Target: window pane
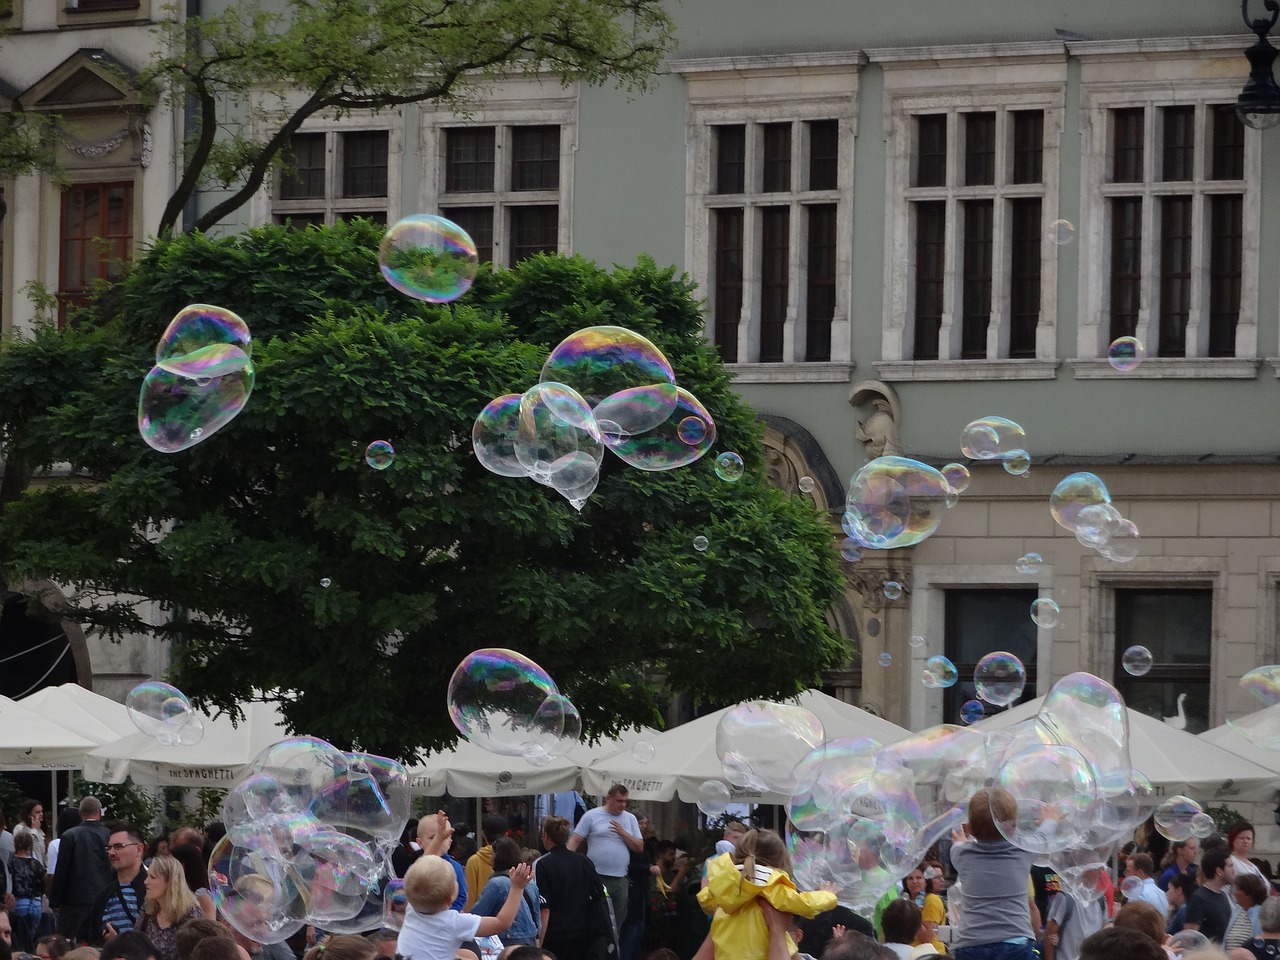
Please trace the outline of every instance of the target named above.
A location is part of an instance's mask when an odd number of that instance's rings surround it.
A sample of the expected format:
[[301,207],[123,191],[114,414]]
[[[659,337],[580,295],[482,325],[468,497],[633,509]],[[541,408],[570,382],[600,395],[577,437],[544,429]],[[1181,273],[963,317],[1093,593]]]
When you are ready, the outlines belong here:
[[493,261],[493,208],[488,206],[481,207],[441,207],[441,215],[452,221],[465,230],[475,243],[478,257],[481,263],[488,263]]
[[1160,206],[1160,234],[1161,238],[1160,259],[1160,338],[1158,355],[1162,357],[1185,357],[1185,335],[1190,313],[1191,262],[1192,253],[1191,232],[1192,197],[1161,197]]
[[828,361],[831,355],[831,327],[835,310],[836,253],[836,204],[806,206],[808,218],[808,238],[806,264],[806,361]]
[[1163,132],[1162,181],[1184,181],[1194,179],[1194,121],[1195,109],[1191,106],[1180,106],[1162,108]]
[[992,300],[993,200],[975,200],[963,202],[964,233],[962,358],[985,358],[987,354],[987,330],[990,317]]
[[1145,114],[1143,108],[1112,110],[1114,150],[1112,180],[1116,182],[1141,182],[1144,178],[1144,132]]
[[736,194],[745,192],[745,126],[741,125],[715,126],[716,154],[716,177],[715,194]]
[[1210,221],[1211,239],[1209,296],[1210,308],[1209,355],[1216,357],[1235,356],[1235,331],[1239,316],[1242,275],[1243,196],[1222,195],[1210,198]]
[[836,189],[838,184],[838,122],[834,120],[808,121],[810,157],[808,189],[813,190],[821,190]]
[[770,123],[762,125],[762,192],[785,192],[791,190],[791,123]]
[[278,215],[274,218],[274,222],[279,225],[283,225],[291,229],[301,230],[309,226],[324,226],[324,215],[320,213],[290,213]]
[[[1165,719],[1193,734],[1208,729],[1212,623],[1212,590],[1206,589],[1117,589],[1115,593],[1116,651],[1115,684],[1124,697],[1127,705],[1150,716]],[[1123,652],[1132,645],[1143,645],[1151,651],[1154,661],[1152,669],[1142,677],[1129,676],[1118,664]]]
[[917,137],[917,161],[916,186],[941,186],[945,184],[946,172],[946,114],[920,116],[916,117]]
[[723,360],[730,363],[737,362],[738,352],[738,329],[743,301],[743,239],[744,211],[740,208],[713,211],[714,224],[715,294],[714,309],[715,341]]
[[1210,178],[1216,180],[1240,180],[1244,178],[1243,166],[1244,158],[1244,126],[1232,105],[1217,105],[1210,108],[1213,112],[1212,142],[1213,146]]
[[387,197],[388,131],[370,131],[343,134],[343,147],[342,196],[347,198],[360,197]]
[[939,351],[939,335],[943,306],[943,277],[945,246],[945,201],[930,201],[915,203],[916,231],[915,256],[916,263],[914,359],[938,359]]
[[1044,116],[1043,111],[1017,111],[1012,113],[1013,125],[1013,159],[1012,182],[1018,184],[1042,182],[1043,176],[1043,132]]
[[512,190],[554,190],[559,188],[560,128],[555,125],[512,127]]
[[555,253],[558,248],[558,207],[554,205],[510,207],[510,230],[509,263],[513,265],[538,253]]
[[452,128],[445,131],[446,141],[446,192],[486,192],[494,190],[495,132],[494,127],[475,127],[471,128]]
[[1140,305],[1141,269],[1141,236],[1142,198],[1115,198],[1111,203],[1110,323],[1110,336],[1112,340],[1124,336],[1133,336],[1136,331]]
[[365,219],[377,224],[386,225],[387,221],[387,215],[385,210],[364,210],[360,211],[340,211],[335,216],[336,221],[347,223],[359,219]]
[[[1027,683],[1019,702],[1034,698],[1036,694],[1037,630],[1029,615],[1030,607],[1038,595],[1035,589],[957,589],[945,591],[945,652],[957,667],[959,682],[944,693],[944,722],[959,722],[959,708],[966,700],[977,698],[972,676],[978,660],[993,650],[992,637],[1000,637],[999,648],[1014,654],[1022,661],[1027,673]],[[988,715],[1003,711],[998,708],[987,705]]]
[[1014,358],[1031,358],[1035,356],[1037,326],[1040,312],[1042,212],[1042,202],[1038,197],[1011,200],[1010,214],[1011,220],[1010,334],[1009,357]]
[[325,195],[325,134],[295,134],[291,139],[285,163],[294,169],[281,175],[279,199],[323,199]]
[[789,207],[768,207],[761,211],[761,305],[760,310],[761,330],[760,362],[780,362],[783,358],[784,333],[789,291]]
[[965,185],[989,185],[995,183],[995,137],[996,117],[995,112],[965,113]]
[[129,183],[110,184],[76,184],[63,191],[59,240],[59,322],[63,321],[71,309],[87,303],[95,281],[119,277],[132,250],[132,223],[133,185]]

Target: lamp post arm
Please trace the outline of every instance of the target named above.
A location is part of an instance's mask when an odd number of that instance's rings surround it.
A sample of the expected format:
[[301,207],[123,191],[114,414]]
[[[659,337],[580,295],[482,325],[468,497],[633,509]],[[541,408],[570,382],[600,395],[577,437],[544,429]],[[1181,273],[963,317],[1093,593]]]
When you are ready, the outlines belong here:
[[1280,0],[1263,0],[1263,8],[1270,14],[1269,19],[1265,17],[1253,19],[1249,15],[1249,0],[1242,0],[1241,7],[1242,17],[1248,29],[1256,34],[1261,38],[1267,35],[1280,18]]

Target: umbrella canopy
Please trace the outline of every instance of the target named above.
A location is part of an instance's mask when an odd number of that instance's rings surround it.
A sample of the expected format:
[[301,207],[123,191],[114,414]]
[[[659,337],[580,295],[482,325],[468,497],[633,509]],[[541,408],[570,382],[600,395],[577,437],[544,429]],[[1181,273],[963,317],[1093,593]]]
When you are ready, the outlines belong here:
[[67,728],[43,714],[7,697],[0,696],[0,769],[12,770],[73,769],[81,766],[88,751],[98,746],[98,742]]
[[206,728],[202,739],[194,745],[166,745],[139,731],[93,750],[84,759],[84,773],[87,780],[110,783],[122,783],[128,777],[145,786],[232,786],[262,749],[291,735],[275,703],[251,702],[244,706],[245,719],[236,727],[225,713],[214,719],[201,711],[199,715]]
[[46,717],[55,718],[58,724],[100,745],[110,743],[136,732],[137,728],[130,719],[127,708],[121,703],[94,693],[75,683],[67,683],[41,689],[20,700],[21,705]]
[[[1280,751],[1267,749],[1256,745],[1241,735],[1229,725],[1224,724],[1199,734],[1197,739],[1225,751],[1273,771],[1273,775],[1280,780]],[[1280,724],[1280,710],[1275,705],[1251,716]]]
[[[724,780],[724,773],[715,749],[716,729],[720,720],[732,707],[727,707],[666,731],[651,740],[655,752],[650,762],[637,761],[628,749],[593,761],[583,771],[584,789],[591,794],[604,794],[613,783],[625,784],[632,799],[666,802],[678,795],[686,802],[696,802],[699,787],[708,780]],[[910,731],[861,709],[815,690],[809,690],[799,695],[796,704],[809,710],[822,721],[827,739],[864,736],[889,744],[910,736]],[[786,803],[789,798],[781,795],[740,789],[730,786],[731,798],[734,802],[757,803]]]
[[[1229,800],[1240,801],[1270,798],[1274,794],[1277,772],[1242,756],[1231,753],[1207,741],[1130,708],[1126,708],[1129,727],[1130,764],[1149,779],[1160,796],[1186,795],[1199,800]],[[1039,697],[972,725],[985,731],[1002,729],[1035,716],[1045,699]]]

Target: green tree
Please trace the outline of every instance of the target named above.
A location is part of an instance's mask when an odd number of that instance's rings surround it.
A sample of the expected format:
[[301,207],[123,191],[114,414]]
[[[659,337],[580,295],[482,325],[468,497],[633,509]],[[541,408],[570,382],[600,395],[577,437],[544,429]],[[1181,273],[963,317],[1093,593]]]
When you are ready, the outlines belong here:
[[[23,112],[21,103],[15,103],[11,110],[0,113],[0,183],[36,171],[58,174],[59,170],[52,146],[52,130],[57,121],[54,117],[33,115]],[[0,191],[0,224],[3,222],[8,209],[4,195]],[[10,32],[0,27],[0,44]],[[5,12],[6,3],[0,0],[0,14]]]
[[[482,274],[472,292],[451,306],[435,306],[402,297],[382,281],[375,264],[380,227],[363,223],[297,232],[268,227],[222,241],[193,234],[157,243],[91,322],[0,348],[0,414],[13,452],[37,470],[68,462],[79,482],[34,486],[0,515],[0,570],[13,577],[42,576],[78,586],[76,617],[110,636],[139,631],[180,644],[176,680],[189,694],[232,710],[257,690],[279,698],[292,728],[397,756],[452,740],[445,690],[453,667],[470,651],[489,646],[515,647],[544,665],[574,701],[593,735],[656,719],[667,689],[713,703],[794,693],[846,658],[844,644],[824,619],[840,585],[827,522],[808,505],[766,487],[757,419],[733,391],[719,358],[701,337],[702,318],[688,281],[647,261],[609,273],[580,258],[539,256],[510,271]],[[645,474],[607,456],[599,488],[580,515],[546,487],[486,472],[469,443],[473,418],[491,398],[533,385],[550,347],[577,328],[610,322],[651,336],[673,361],[678,379],[715,414],[719,448],[740,451],[749,470],[737,484],[717,480],[709,457],[680,470]],[[137,436],[136,397],[164,323],[190,301],[237,307],[254,331],[258,385],[244,412],[223,431],[178,456],[154,453]],[[396,462],[380,473],[363,464],[364,447],[377,438],[394,443]],[[172,615],[156,626],[143,616],[138,597],[157,602]],[[690,543],[699,533],[711,543],[701,554]]]
[[[142,82],[168,95],[177,106],[190,102],[195,108],[195,130],[187,145],[183,175],[164,212],[157,233],[171,234],[186,203],[203,183],[225,188],[228,194],[186,227],[205,231],[248,201],[285,157],[290,138],[309,117],[424,102],[465,104],[488,78],[528,68],[544,69],[561,82],[603,83],[612,80],[629,89],[643,89],[672,43],[672,22],[659,0],[362,0],[290,0],[284,13],[265,12],[257,4],[233,3],[222,13],[183,20],[176,15],[163,28],[163,54],[142,74]],[[227,117],[239,113],[239,124],[227,124]]]

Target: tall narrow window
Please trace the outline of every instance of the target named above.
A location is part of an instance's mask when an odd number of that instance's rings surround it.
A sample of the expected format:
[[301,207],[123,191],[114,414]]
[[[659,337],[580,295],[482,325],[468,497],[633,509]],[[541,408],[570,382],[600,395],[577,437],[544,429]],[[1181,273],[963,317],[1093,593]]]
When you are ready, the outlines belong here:
[[1044,133],[1044,115],[1042,111],[1028,110],[1012,111],[1014,148],[1012,182],[1016,184],[1039,184],[1043,178]]
[[87,304],[96,282],[121,278],[126,263],[132,252],[133,183],[77,184],[66,189],[62,196],[59,269],[59,323],[64,322],[70,309]]
[[915,341],[915,359],[937,359],[939,350],[939,333],[943,311],[943,292],[944,280],[946,204],[940,201],[915,203],[916,229]]
[[834,120],[811,121],[807,124],[809,132],[809,178],[808,189],[812,191],[837,189],[838,181],[838,163],[839,159],[838,136],[838,122]]
[[1035,356],[1037,327],[1041,305],[1041,266],[1042,202],[1040,198],[1021,198],[1010,201],[1011,231],[1010,324],[1009,357],[1014,358],[1030,358]]
[[287,170],[281,182],[280,193],[281,199],[308,199],[323,198],[325,194],[326,169],[325,144],[325,134],[296,134],[291,138],[285,155]]
[[739,194],[745,192],[746,125],[738,124],[715,127],[716,174],[714,192],[720,194]]
[[1191,106],[1164,107],[1161,113],[1163,125],[1162,181],[1185,181],[1194,179],[1195,129],[1195,108]]
[[915,185],[920,187],[941,186],[946,182],[947,118],[944,113],[918,116],[916,122],[916,134],[917,163]]
[[1112,180],[1116,182],[1141,182],[1144,178],[1145,110],[1141,108],[1127,108],[1113,111],[1113,161]]
[[788,192],[792,189],[791,178],[791,123],[770,123],[762,125],[763,151],[762,174],[763,179],[762,191],[766,193]]
[[965,113],[965,185],[991,185],[995,184],[996,116],[994,112]]
[[1141,287],[1142,199],[1129,197],[1113,199],[1111,206],[1111,234],[1110,335],[1112,339],[1125,336],[1133,336],[1136,331],[1139,313]]
[[713,211],[715,296],[714,305],[715,341],[723,360],[728,363],[738,362],[738,330],[743,304],[743,239],[744,209],[734,208]]
[[785,326],[789,289],[789,242],[790,228],[788,207],[772,207],[762,210],[761,251],[761,302],[760,307],[761,329],[760,362],[780,362],[784,355]]
[[806,344],[805,359],[809,361],[828,361],[831,355],[831,326],[835,311],[837,238],[836,232],[837,208],[835,204],[814,204],[806,207],[809,219],[806,283]]
[[386,197],[387,193],[388,177],[388,133],[384,130],[343,134],[342,196],[348,198]]
[[1212,109],[1212,154],[1210,178],[1214,180],[1242,180],[1244,176],[1244,140],[1245,128],[1234,108],[1226,105],[1213,105]]
[[1235,335],[1240,313],[1240,306],[1243,263],[1243,197],[1236,195],[1210,197],[1211,238],[1209,290],[1210,310],[1209,355],[1216,357],[1235,357]]
[[992,294],[993,202],[989,200],[964,201],[964,258],[962,358],[985,358],[987,354],[987,332],[992,303]]
[[1160,318],[1159,355],[1166,357],[1186,356],[1186,331],[1190,313],[1192,255],[1192,204],[1190,196],[1162,197],[1160,208],[1161,249],[1160,266]]

